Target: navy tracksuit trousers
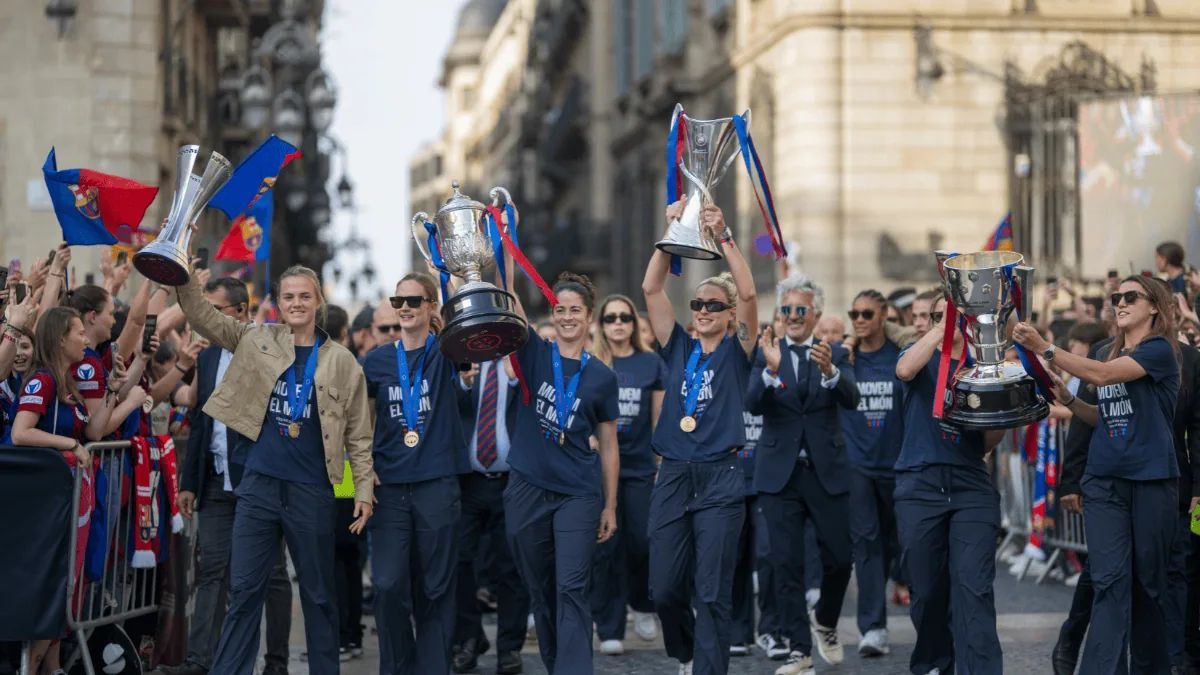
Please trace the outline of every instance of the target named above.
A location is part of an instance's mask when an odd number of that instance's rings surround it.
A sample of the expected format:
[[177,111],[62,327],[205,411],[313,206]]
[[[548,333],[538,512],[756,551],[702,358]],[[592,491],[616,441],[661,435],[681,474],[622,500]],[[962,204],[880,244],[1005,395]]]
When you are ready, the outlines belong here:
[[1100,675],[1129,672],[1124,656],[1131,639],[1140,647],[1133,659],[1136,672],[1168,673],[1170,666],[1167,621],[1169,611],[1167,571],[1178,520],[1178,479],[1139,481],[1086,475],[1081,482],[1090,569],[1095,592],[1090,626],[1081,658],[1081,672]]
[[588,675],[592,674],[592,615],[588,594],[593,556],[603,503],[601,496],[576,496],[546,490],[529,483],[513,472],[504,494],[506,529],[515,561],[528,590],[536,624],[539,651],[549,675]]
[[455,623],[454,579],[457,566],[457,532],[461,507],[458,476],[448,476],[414,483],[386,483],[377,488],[378,505],[371,521],[371,565],[374,587],[376,624],[379,636],[381,675],[445,675],[449,674]]
[[994,591],[996,539],[1000,521],[999,496],[985,470],[946,465],[933,465],[897,474],[894,497],[897,523],[912,595],[911,618],[918,635],[910,661],[911,673],[924,675],[936,667],[943,673],[963,672],[973,675],[999,675],[1003,670],[1002,653],[997,633]]
[[229,572],[229,604],[220,639],[210,672],[225,675],[252,675],[257,657],[263,608],[270,579],[281,551],[279,540],[282,535],[291,554],[297,575],[304,618],[309,672],[320,675],[336,674],[339,670],[339,630],[334,566],[336,504],[331,486],[286,481],[250,471],[245,475],[236,489],[237,502],[232,533],[233,538]]
[[653,476],[640,477],[624,477],[619,480],[617,508],[618,529],[609,541],[596,546],[592,577],[591,606],[599,640],[624,640],[626,631],[626,604],[638,612],[649,613],[654,611],[648,589],[648,525],[650,501],[653,487]]
[[723,675],[727,672],[733,625],[733,581],[738,559],[738,546],[745,514],[744,477],[735,454],[711,462],[693,463],[663,458],[653,492],[650,511],[650,589],[662,626],[667,654],[682,663],[693,662],[694,675]]

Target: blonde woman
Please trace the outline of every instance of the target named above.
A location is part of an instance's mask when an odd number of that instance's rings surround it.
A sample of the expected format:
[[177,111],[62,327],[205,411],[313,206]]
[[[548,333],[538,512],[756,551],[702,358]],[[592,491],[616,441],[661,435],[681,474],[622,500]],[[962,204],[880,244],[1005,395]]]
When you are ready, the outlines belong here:
[[251,675],[257,658],[259,630],[268,579],[280,553],[279,538],[284,537],[297,571],[306,633],[310,673],[338,673],[339,626],[335,601],[334,544],[335,500],[332,486],[341,483],[345,456],[351,463],[356,495],[354,533],[361,532],[372,513],[374,478],[371,453],[371,425],[365,378],[354,356],[316,327],[325,303],[316,273],[296,265],[284,272],[279,281],[278,307],[283,324],[245,324],[221,312],[207,301],[197,277],[179,289],[179,302],[191,326],[213,344],[234,353],[226,375],[205,406],[204,412],[248,439],[244,476],[235,491],[237,501],[230,566],[230,603],[211,673]]

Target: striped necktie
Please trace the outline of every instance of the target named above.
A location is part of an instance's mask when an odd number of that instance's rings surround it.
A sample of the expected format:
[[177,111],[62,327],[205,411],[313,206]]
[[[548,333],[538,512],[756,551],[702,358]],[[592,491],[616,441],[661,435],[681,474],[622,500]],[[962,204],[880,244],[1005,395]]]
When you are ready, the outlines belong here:
[[500,361],[496,360],[489,363],[481,391],[476,431],[476,456],[481,465],[487,470],[497,460],[496,430],[496,419],[498,395],[498,371]]

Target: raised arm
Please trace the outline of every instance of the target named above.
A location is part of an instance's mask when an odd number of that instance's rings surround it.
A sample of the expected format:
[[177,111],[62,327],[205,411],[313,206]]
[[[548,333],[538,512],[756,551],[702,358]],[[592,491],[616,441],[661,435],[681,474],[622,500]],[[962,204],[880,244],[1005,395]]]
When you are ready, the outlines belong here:
[[701,218],[703,227],[709,227],[717,235],[736,287],[738,296],[736,312],[737,318],[737,337],[747,355],[752,354],[757,344],[758,328],[757,294],[751,270],[727,227],[720,209],[710,204],[704,208]]
[[179,304],[192,327],[211,342],[231,352],[235,351],[239,342],[251,324],[241,322],[218,311],[203,296],[201,285],[194,273],[185,285],[178,287]]
[[49,272],[42,292],[40,304],[37,314],[38,317],[45,315],[48,310],[57,306],[60,296],[65,284],[65,272],[71,259],[71,251],[67,244],[61,243],[56,251],[55,260],[51,263]]
[[911,381],[929,362],[943,338],[943,323],[939,323],[909,348],[901,354],[896,366],[896,374],[899,379],[906,382]]
[[[676,322],[674,308],[665,292],[665,284],[670,265],[670,256],[660,250],[655,249],[648,264],[642,286],[647,309],[647,313],[652,329],[659,344],[667,345]],[[665,219],[668,224],[682,215],[684,204],[682,199],[666,207]]]
[[139,288],[135,296],[131,302],[127,318],[121,333],[116,342],[115,356],[126,359],[135,354],[140,345],[148,311],[153,284],[150,280],[145,280]]

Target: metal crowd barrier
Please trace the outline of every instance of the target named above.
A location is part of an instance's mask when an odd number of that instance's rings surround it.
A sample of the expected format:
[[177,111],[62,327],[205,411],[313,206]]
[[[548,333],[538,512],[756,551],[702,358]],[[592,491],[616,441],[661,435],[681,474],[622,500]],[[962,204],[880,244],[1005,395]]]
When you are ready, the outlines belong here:
[[[125,481],[125,462],[132,462],[129,441],[92,442],[86,446],[93,455],[93,465],[103,469],[107,477],[107,488],[103,494],[97,493],[95,499],[97,507],[103,505],[108,518],[104,524],[93,521],[92,528],[102,525],[106,528],[107,548],[101,578],[86,583],[76,577],[79,528],[71,527],[67,615],[69,629],[75,633],[78,645],[78,654],[88,675],[95,675],[96,671],[87,646],[87,637],[98,627],[120,623],[139,616],[157,612],[157,568],[135,569],[130,565],[131,539],[136,515],[135,502],[136,489],[132,480]],[[84,481],[84,472],[76,470],[71,517],[77,517]],[[128,497],[126,504],[122,505],[122,496]]]
[[[1027,541],[1033,530],[1032,507],[1036,466],[1026,461],[1023,448],[1014,448],[1007,436],[994,453],[993,475],[1001,500],[1001,527],[1004,531],[1004,537],[997,549],[997,560],[1012,543]],[[1056,503],[1048,503],[1048,512],[1054,516],[1047,519],[1042,533],[1043,549],[1049,552],[1045,567],[1035,580],[1040,585],[1067,551],[1087,553],[1083,514],[1067,512]],[[1059,451],[1058,474],[1061,478],[1067,425],[1059,424],[1056,431]],[[1028,562],[1018,578],[1023,579],[1029,567]],[[1058,498],[1058,490],[1054,489],[1054,500]]]

